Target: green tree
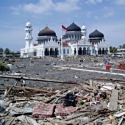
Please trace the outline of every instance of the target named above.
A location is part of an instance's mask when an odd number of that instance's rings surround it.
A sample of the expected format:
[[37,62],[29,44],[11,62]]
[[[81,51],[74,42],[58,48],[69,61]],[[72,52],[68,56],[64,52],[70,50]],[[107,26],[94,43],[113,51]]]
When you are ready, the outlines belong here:
[[12,54],[13,57],[15,53],[12,51],[9,53]]
[[122,47],[125,48],[125,44],[124,43]]
[[110,53],[113,53],[113,48],[114,47],[110,46]]
[[5,52],[6,56],[8,54],[10,54],[10,50],[7,48],[6,47]]
[[117,52],[117,48],[113,47],[113,53],[116,53]]
[[4,50],[1,48],[0,49],[0,53],[3,53]]
[[110,46],[110,53],[116,53],[117,52],[117,48]]

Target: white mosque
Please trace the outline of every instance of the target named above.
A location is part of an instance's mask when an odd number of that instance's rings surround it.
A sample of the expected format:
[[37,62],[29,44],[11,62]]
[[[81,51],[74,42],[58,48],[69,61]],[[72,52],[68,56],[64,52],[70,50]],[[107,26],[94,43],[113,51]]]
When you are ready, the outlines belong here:
[[[35,57],[54,56],[60,56],[62,52],[63,52],[63,55],[66,56],[89,55],[108,54],[110,50],[109,49],[110,46],[105,42],[105,39],[103,34],[96,29],[96,30],[89,35],[89,39],[86,38],[87,30],[86,26],[82,26],[81,28],[74,23],[74,21],[69,27],[68,25],[67,30],[65,33],[62,38],[62,43],[61,45],[61,41],[57,39],[56,33],[47,26],[42,30],[38,33],[37,42],[37,44],[33,44],[32,41],[33,37],[32,36],[32,26],[30,22],[27,22],[25,28],[26,34],[25,38],[26,42],[25,48],[20,49],[21,57],[27,58],[25,57]],[[61,48],[64,48],[62,49],[63,51],[62,50],[61,52]],[[62,44],[62,47],[61,46]]]

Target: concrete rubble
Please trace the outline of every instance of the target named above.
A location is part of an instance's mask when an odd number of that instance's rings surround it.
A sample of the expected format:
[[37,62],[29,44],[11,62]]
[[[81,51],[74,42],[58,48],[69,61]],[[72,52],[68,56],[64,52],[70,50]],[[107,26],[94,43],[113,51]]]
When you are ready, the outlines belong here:
[[98,57],[94,56],[86,56],[84,57],[66,57],[64,61],[62,61],[58,58],[47,57],[36,59],[38,58],[20,59],[21,58],[7,60],[5,63],[12,67],[10,71],[1,72],[0,77],[0,125],[124,125],[125,123],[125,69],[119,69],[119,64],[124,64],[124,59],[114,59],[110,56],[103,56]]

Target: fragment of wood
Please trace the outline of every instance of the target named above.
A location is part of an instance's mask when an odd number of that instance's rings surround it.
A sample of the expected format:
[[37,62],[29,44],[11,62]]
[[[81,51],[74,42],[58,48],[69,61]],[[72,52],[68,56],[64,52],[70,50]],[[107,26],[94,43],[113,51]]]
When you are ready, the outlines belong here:
[[[72,124],[72,121],[68,121],[56,119],[50,120],[46,119],[50,122],[55,124],[53,125],[55,125],[56,122],[58,125],[67,125]],[[74,122],[73,122],[73,125],[76,123]],[[77,124],[78,124],[78,123],[77,122]]]
[[10,86],[8,91],[4,93],[6,94],[3,95],[3,98],[5,98],[9,93],[13,87],[14,86]]
[[15,119],[15,117],[11,117],[11,118],[6,121],[8,122],[5,122],[5,125],[11,125],[11,124]]
[[42,97],[30,97],[29,100],[33,100],[40,101],[44,101],[42,100],[46,98]]
[[121,125],[123,121],[124,117],[123,115],[122,117],[118,123],[118,125]]
[[111,79],[107,78],[93,78],[93,80],[104,81],[108,81],[117,82],[115,81],[120,82],[121,82],[125,83],[125,80],[118,79],[114,79],[110,78]]
[[99,113],[97,114],[103,114],[110,113],[114,113],[116,111],[110,111],[106,109],[100,109],[96,111]]
[[109,110],[114,111],[116,111],[118,106],[118,90],[113,89],[112,92],[110,100],[109,109]]
[[121,113],[114,114],[115,117],[120,117],[125,115],[125,112],[121,112]]
[[57,97],[55,96],[53,97],[52,97],[48,99],[45,101],[43,102],[48,103],[49,103]]
[[88,124],[88,123],[93,121],[97,119],[103,115],[100,115],[96,116],[92,118],[89,119],[91,120],[85,121],[79,124],[80,125],[84,125]]
[[[44,90],[37,88],[25,87],[18,86],[14,86],[14,88],[22,89],[23,91],[24,88],[28,90],[38,91],[41,92],[45,93],[56,94],[56,92],[45,90]],[[12,87],[12,85],[6,85],[4,86],[8,86]]]
[[70,115],[65,119],[63,120],[68,121],[78,117],[83,116],[89,115],[91,113],[86,112],[88,113],[82,113]]
[[78,112],[89,112],[89,113],[93,111],[97,111],[93,109],[90,110],[84,109],[83,109]]
[[31,100],[29,98],[25,97],[14,97],[14,101],[26,101]]
[[94,86],[93,85],[93,82],[91,78],[89,81],[90,87]]
[[82,90],[83,88],[84,90],[89,92],[93,92],[93,88],[89,86],[82,83],[80,83],[78,84],[82,86]]
[[106,109],[108,104],[108,102],[107,101],[101,100],[101,107],[102,109]]

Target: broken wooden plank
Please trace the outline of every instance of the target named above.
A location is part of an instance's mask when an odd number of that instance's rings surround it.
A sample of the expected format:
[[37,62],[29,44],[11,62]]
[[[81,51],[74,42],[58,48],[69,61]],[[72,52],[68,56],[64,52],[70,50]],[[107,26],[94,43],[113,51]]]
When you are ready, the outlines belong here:
[[[23,89],[21,90],[25,89],[30,90],[38,91],[46,93],[56,94],[56,92],[45,90],[44,90],[37,88],[25,87],[18,86],[14,86],[14,88]],[[4,85],[6,86],[10,86],[11,87],[13,85]]]
[[10,89],[6,92],[5,93],[3,96],[4,99],[9,93],[13,87],[14,86],[12,86],[8,88]]
[[68,121],[81,116],[85,116],[90,114],[90,112],[88,113],[89,112],[85,113],[82,113],[70,115],[65,119],[64,120],[64,121]]
[[114,90],[116,89],[112,90],[111,98],[110,99],[109,110],[113,111],[117,110],[118,98],[118,90]]

